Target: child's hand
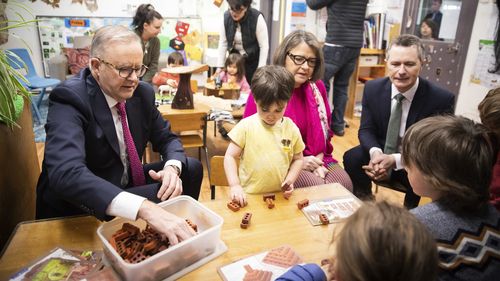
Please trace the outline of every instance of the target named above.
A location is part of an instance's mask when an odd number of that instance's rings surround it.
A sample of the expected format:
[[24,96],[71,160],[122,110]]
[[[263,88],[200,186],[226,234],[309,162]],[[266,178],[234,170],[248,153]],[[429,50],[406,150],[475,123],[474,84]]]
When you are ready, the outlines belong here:
[[172,86],[170,87],[177,88],[178,86],[178,84],[176,80],[172,79],[168,79],[166,83],[168,84],[166,85]]
[[293,192],[294,188],[293,183],[287,183],[286,181],[284,182],[283,182],[281,187],[283,191],[283,195],[285,199],[289,199],[291,196]]
[[241,207],[243,207],[247,205],[246,195],[241,185],[236,185],[231,187],[231,200],[238,203]]

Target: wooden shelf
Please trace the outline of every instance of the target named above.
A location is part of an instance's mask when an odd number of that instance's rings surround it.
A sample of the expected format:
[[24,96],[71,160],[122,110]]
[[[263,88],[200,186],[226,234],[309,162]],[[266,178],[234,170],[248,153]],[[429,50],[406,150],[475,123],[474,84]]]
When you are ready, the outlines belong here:
[[[354,118],[354,108],[356,103],[356,99],[357,91],[361,92],[364,87],[357,87],[357,83],[364,83],[362,82],[357,82],[361,79],[365,81],[380,78],[385,76],[386,66],[383,62],[385,57],[385,50],[381,49],[370,49],[362,48],[360,53],[360,57],[367,56],[377,56],[377,64],[371,65],[360,65],[359,63],[360,59],[357,60],[355,70],[351,76],[349,83],[348,96],[348,100],[345,112],[345,117],[350,118]],[[362,79],[364,78],[371,78],[369,79]]]
[[385,50],[383,49],[374,49],[362,48],[361,51],[361,55],[378,55],[385,54]]
[[375,65],[359,65],[358,67],[362,68],[366,68],[379,67],[385,68],[386,65],[384,64],[377,64]]

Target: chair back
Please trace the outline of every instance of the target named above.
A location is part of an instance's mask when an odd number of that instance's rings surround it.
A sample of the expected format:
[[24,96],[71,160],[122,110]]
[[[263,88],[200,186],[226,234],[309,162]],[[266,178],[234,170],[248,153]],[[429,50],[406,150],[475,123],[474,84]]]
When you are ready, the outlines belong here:
[[[210,164],[209,177],[211,192],[211,199],[214,200],[215,198],[215,187],[218,186],[229,186],[225,172],[224,167],[224,156],[217,155],[212,157],[210,160]],[[239,158],[237,161],[237,165],[239,166]]]
[[36,71],[30,56],[28,50],[23,48],[14,48],[12,49],[8,49],[11,53],[16,55],[17,57],[11,55],[11,54],[7,53],[8,58],[10,66],[11,66],[15,69],[25,69],[26,73],[25,77],[30,77],[37,76]]
[[210,163],[211,170],[209,180],[210,178],[210,185],[217,186],[229,186],[225,173],[224,166],[224,156],[216,155],[217,156],[212,156]]

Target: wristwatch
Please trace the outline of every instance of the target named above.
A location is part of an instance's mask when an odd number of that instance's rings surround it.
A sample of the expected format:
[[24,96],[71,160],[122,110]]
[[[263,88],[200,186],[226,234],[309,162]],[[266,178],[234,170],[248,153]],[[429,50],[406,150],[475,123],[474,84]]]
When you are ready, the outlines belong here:
[[181,172],[179,167],[174,165],[169,165],[167,166],[173,167],[176,171],[178,176],[180,176],[180,174]]

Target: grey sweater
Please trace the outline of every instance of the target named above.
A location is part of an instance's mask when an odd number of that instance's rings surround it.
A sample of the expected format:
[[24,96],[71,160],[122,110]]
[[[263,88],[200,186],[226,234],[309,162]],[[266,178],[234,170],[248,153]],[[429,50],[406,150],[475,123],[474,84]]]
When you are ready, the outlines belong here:
[[324,7],[327,7],[328,16],[326,29],[327,31],[325,42],[332,44],[341,45],[345,47],[357,48],[361,48],[363,43],[363,35],[365,14],[368,0],[306,0],[308,7],[314,10],[318,10]]
[[475,216],[471,215],[467,215],[460,216],[448,209],[438,202],[433,202],[410,211],[430,229],[438,244],[439,268],[439,280],[476,280],[481,281],[500,280],[500,215],[494,207],[489,205],[487,210],[484,214]]

